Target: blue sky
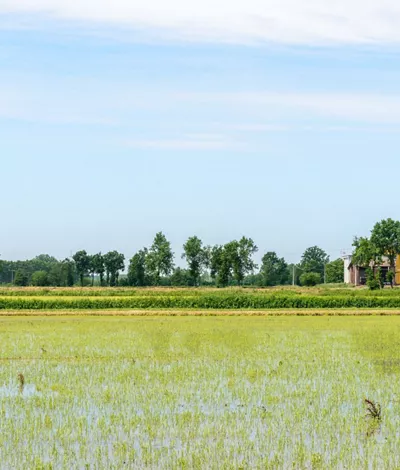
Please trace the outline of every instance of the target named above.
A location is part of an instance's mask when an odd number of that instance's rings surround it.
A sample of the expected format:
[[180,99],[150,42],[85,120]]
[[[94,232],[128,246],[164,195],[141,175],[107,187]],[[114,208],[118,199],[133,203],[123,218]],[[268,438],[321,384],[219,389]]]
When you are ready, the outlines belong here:
[[126,1],[96,3],[58,0],[0,1],[0,141],[3,229],[0,233],[0,252],[3,259],[29,258],[44,251],[61,258],[83,248],[93,252],[117,249],[129,256],[152,241],[155,232],[163,229],[178,254],[186,238],[197,233],[207,244],[222,243],[243,235],[253,237],[262,252],[274,250],[291,261],[297,261],[306,247],[317,244],[336,259],[342,249],[350,249],[353,235],[366,235],[376,220],[387,217],[400,218],[398,194],[400,123],[399,8],[392,2],[372,2],[360,17],[361,1],[339,1],[335,7],[304,0],[302,9],[290,1],[207,2],[193,10],[176,0],[171,0],[169,10],[162,10],[160,1],[152,0],[136,8]]

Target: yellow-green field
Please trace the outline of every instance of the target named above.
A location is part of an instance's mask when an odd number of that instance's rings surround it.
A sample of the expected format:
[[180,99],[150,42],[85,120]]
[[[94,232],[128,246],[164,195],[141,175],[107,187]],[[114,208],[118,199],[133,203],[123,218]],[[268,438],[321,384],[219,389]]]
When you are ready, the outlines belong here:
[[[400,468],[400,418],[400,317],[347,317],[247,316],[219,317],[92,317],[77,316],[0,317],[0,469],[119,469],[123,468],[142,469],[259,469]],[[366,418],[365,397],[382,405],[382,420]],[[24,374],[23,387],[17,374]]]

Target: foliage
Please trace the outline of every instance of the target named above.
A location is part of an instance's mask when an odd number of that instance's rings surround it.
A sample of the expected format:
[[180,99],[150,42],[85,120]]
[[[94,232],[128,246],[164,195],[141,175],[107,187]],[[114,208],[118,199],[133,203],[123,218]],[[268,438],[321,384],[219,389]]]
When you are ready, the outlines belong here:
[[352,263],[356,266],[364,267],[368,267],[372,263],[373,267],[381,262],[381,258],[376,247],[371,240],[365,237],[356,237],[353,242],[354,251],[352,257]]
[[387,282],[389,282],[392,288],[395,280],[395,275],[394,271],[390,270],[389,270],[386,277]]
[[339,283],[343,282],[344,278],[344,263],[343,259],[340,258],[327,264],[325,269],[326,275],[326,283]]
[[170,243],[162,232],[156,233],[156,235],[146,257],[146,268],[151,279],[154,285],[158,285],[160,282],[160,277],[163,275],[168,276],[172,272],[174,265],[174,255],[172,251]]
[[148,253],[146,247],[138,252],[131,258],[128,271],[128,275],[127,279],[128,285],[138,287],[144,286],[148,284],[146,273],[146,258]]
[[323,281],[325,265],[329,263],[329,257],[326,252],[317,246],[313,246],[305,250],[302,257],[300,265],[303,273],[318,273],[320,277],[318,283],[322,283]]
[[210,251],[209,262],[211,276],[216,282],[217,286],[222,287],[227,287],[230,283],[231,279],[235,280],[237,285],[242,285],[246,275],[252,272],[257,267],[252,258],[258,249],[252,239],[243,237],[238,241],[234,240],[228,243],[223,246],[219,245],[214,246]]
[[179,267],[177,267],[172,274],[169,281],[170,285],[175,286],[193,286],[193,274],[191,271],[183,269]]
[[[90,256],[90,270],[92,274],[93,277],[95,273],[96,274],[99,275],[100,282],[100,286],[104,286],[104,274],[106,270],[104,256],[100,253]],[[93,282],[92,280],[92,284],[93,286]]]
[[306,272],[300,276],[300,282],[302,286],[306,286],[308,287],[315,286],[320,283],[321,279],[321,277],[320,273]]
[[[203,246],[203,242],[196,236],[194,236],[189,238],[183,246],[184,253],[182,254],[182,258],[186,260],[188,264],[189,272],[192,279],[192,283],[196,286],[199,285],[200,281],[201,274],[208,263],[208,251]],[[176,285],[182,285],[180,284],[173,284]]]
[[34,286],[48,286],[50,285],[49,274],[45,271],[36,271],[32,274],[31,279],[31,284]]
[[380,272],[379,268],[375,273],[373,269],[369,268],[368,268],[366,272],[367,278],[366,284],[371,291],[378,290],[382,288],[382,284],[381,279]]
[[279,258],[275,252],[267,252],[262,259],[262,263],[260,273],[262,277],[262,285],[266,286],[270,286],[283,285],[288,283],[290,276],[287,263],[285,262],[284,258]]
[[382,257],[387,256],[392,267],[394,266],[397,255],[400,254],[400,221],[396,221],[390,218],[376,223],[371,233],[371,242],[376,248],[378,254]]
[[122,254],[114,250],[115,251],[111,251],[104,255],[104,265],[106,270],[107,276],[107,281],[111,287],[118,285],[119,272],[125,268],[124,259],[125,261],[125,256]]
[[80,279],[80,283],[82,287],[84,284],[84,278],[87,273],[88,273],[90,266],[90,258],[85,250],[81,250],[81,251],[76,252],[72,257],[75,263],[76,269],[77,272]]
[[25,271],[21,270],[17,270],[15,274],[14,283],[15,286],[19,286],[23,287],[28,285],[29,281],[29,279],[28,275]]

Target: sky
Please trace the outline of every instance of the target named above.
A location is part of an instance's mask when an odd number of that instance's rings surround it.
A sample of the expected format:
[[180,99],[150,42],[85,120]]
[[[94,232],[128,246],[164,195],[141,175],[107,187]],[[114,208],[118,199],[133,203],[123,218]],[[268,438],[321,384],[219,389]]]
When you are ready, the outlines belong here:
[[291,262],[298,262],[305,248],[318,244],[334,259],[350,249],[354,236],[367,235],[376,221],[389,217],[399,220],[400,124],[400,4],[394,0],[336,0],[204,0],[200,2],[177,0],[113,0],[0,0],[0,134],[1,210],[0,251],[2,259],[25,259],[46,252],[62,259],[83,248],[92,253],[117,249],[129,258],[140,248],[150,245],[156,232],[164,231],[178,257],[188,236],[197,235],[207,244],[223,243],[244,235],[253,238],[260,250],[258,256],[273,250]]

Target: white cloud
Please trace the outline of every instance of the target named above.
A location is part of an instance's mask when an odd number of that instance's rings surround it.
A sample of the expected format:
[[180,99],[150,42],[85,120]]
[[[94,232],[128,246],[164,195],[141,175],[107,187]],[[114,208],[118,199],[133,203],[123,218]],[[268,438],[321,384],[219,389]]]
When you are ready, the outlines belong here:
[[[90,81],[82,83],[74,80],[59,80],[54,83],[42,84],[36,81],[15,83],[3,82],[0,78],[0,117],[21,120],[65,124],[98,124],[110,126],[128,125],[136,120],[141,120],[144,112],[154,122],[160,121],[171,126],[184,125],[184,130],[193,129],[198,130],[197,126],[202,124],[201,131],[218,128],[223,132],[282,132],[311,119],[333,119],[347,120],[340,125],[360,123],[371,123],[383,125],[400,123],[400,95],[394,94],[311,92],[306,93],[261,91],[257,92],[185,92],[170,90],[145,90],[125,84],[109,85]],[[180,145],[201,145],[224,146],[227,142],[215,141],[214,136],[197,135],[196,138],[185,139]],[[171,145],[178,146],[178,142],[172,141]],[[144,141],[141,145],[154,145]],[[164,147],[169,142],[163,142]]]
[[112,0],[11,0],[0,0],[0,14],[18,14],[26,20],[26,15],[32,14],[31,21],[37,21],[52,18],[69,21],[96,23],[113,26],[117,25],[142,31],[165,38],[245,43],[264,41],[288,44],[367,44],[382,43],[391,44],[400,42],[400,3],[396,0],[200,0]]
[[154,150],[218,150],[239,148],[243,149],[241,145],[237,143],[236,144],[223,136],[215,135],[195,135],[185,135],[181,138],[173,139],[163,139],[145,140],[135,139],[126,141],[124,144],[129,147],[134,148]]

